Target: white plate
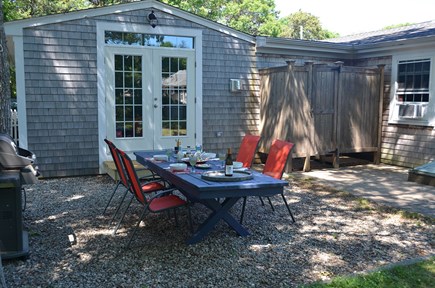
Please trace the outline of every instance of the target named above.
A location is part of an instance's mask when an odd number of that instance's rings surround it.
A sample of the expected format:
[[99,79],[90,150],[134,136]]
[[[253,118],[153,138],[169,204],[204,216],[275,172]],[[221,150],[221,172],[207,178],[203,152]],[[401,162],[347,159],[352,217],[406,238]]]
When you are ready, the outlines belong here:
[[234,171],[240,171],[238,172],[243,171],[248,171],[249,169],[250,168],[243,167],[241,168],[234,168]]
[[[206,162],[207,160],[202,159],[198,161],[197,160],[197,164],[202,164]],[[189,158],[182,158],[181,161],[182,161],[189,164],[190,166],[189,162]]]
[[195,167],[199,169],[207,169],[211,167],[211,165],[209,164],[204,163],[206,164],[196,164]]

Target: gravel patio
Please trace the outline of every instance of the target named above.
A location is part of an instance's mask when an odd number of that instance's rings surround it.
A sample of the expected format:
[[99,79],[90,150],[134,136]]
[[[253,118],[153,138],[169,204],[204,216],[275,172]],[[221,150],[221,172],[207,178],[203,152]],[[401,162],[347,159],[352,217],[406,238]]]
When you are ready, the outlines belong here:
[[[309,180],[291,177],[292,190],[285,192],[297,222],[293,224],[280,197],[274,197],[275,212],[267,205],[262,207],[258,198],[249,198],[244,223],[251,233],[249,237],[239,237],[223,222],[205,240],[195,245],[189,246],[184,243],[190,234],[186,213],[180,210],[178,227],[164,215],[148,215],[136,236],[131,249],[124,248],[139,213],[139,205],[134,205],[118,234],[113,236],[108,223],[113,210],[103,216],[102,212],[115,184],[108,176],[64,178],[42,180],[37,184],[26,187],[27,199],[24,221],[29,234],[30,257],[26,260],[3,261],[5,277],[9,287],[295,287],[318,280],[327,280],[334,276],[362,272],[395,262],[434,254],[434,238],[433,219],[406,219],[396,210],[378,206],[345,193],[333,190]],[[199,205],[193,205],[192,210],[194,223],[199,224],[206,216],[208,211]],[[238,215],[240,206],[235,205],[233,213]]]

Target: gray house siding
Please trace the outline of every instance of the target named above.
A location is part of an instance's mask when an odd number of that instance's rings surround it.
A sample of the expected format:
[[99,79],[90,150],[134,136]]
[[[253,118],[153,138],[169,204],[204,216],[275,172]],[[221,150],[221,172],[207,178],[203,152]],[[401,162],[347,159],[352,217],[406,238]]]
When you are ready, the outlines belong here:
[[[237,152],[243,135],[247,133],[258,134],[259,116],[259,77],[255,61],[255,48],[254,44],[242,41],[211,30],[204,31],[203,60],[203,132],[204,147],[208,150],[222,152],[230,146]],[[230,92],[230,79],[241,79],[241,92]],[[222,137],[216,137],[216,132],[223,132]]]
[[381,163],[413,168],[424,164],[431,161],[435,161],[435,130],[431,127],[424,127],[413,125],[404,125],[388,123],[389,115],[389,106],[391,94],[391,84],[392,58],[389,56],[362,60],[355,63],[359,66],[375,66],[379,64],[385,64],[384,77],[384,95],[382,121],[381,156]]
[[29,148],[37,155],[38,163],[44,177],[72,176],[98,173],[98,150],[96,54],[95,24],[90,20],[83,20],[24,29],[24,60],[28,138]]
[[[44,177],[54,177],[99,174],[97,65],[96,20],[117,21],[142,24],[150,10],[143,10],[59,23],[25,29],[24,40],[25,81],[27,113],[28,147],[37,155],[38,163]],[[255,44],[230,36],[154,9],[159,18],[159,25],[203,29],[203,79],[196,79],[203,82],[203,148],[213,151],[220,151],[229,147],[237,150],[244,133],[258,133],[259,113],[259,81],[255,58]],[[231,94],[229,84],[231,78],[240,79],[243,87],[240,92]],[[216,139],[216,132],[223,132],[222,137]]]

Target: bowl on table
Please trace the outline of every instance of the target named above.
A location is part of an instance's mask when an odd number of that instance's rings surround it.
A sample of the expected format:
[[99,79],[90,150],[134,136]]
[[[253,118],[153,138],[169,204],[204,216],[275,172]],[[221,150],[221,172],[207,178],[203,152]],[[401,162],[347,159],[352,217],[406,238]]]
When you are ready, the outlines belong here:
[[173,171],[185,171],[187,168],[187,164],[183,163],[173,163],[169,165],[170,170]]
[[233,164],[233,168],[235,169],[239,169],[243,167],[243,163],[242,162],[234,161]]
[[216,153],[205,152],[201,154],[201,158],[208,159],[212,159],[216,158]]
[[153,159],[156,161],[168,161],[168,156],[166,155],[153,155]]
[[[189,157],[184,157],[186,158],[182,158],[181,161],[185,162],[186,164],[190,166],[190,164]],[[206,163],[207,159],[198,158],[200,159],[197,160],[197,164],[201,164]]]

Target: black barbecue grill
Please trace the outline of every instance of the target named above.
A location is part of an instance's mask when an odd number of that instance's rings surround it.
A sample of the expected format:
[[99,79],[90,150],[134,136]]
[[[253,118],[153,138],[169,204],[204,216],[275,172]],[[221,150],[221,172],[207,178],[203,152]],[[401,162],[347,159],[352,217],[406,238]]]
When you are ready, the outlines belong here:
[[0,133],[0,249],[2,258],[5,259],[21,257],[27,257],[29,253],[27,232],[23,230],[22,211],[23,204],[22,202],[24,189],[23,184],[35,184],[39,175],[38,170],[35,165],[36,159],[35,155],[31,152],[25,149],[18,147],[13,139],[7,134]]

